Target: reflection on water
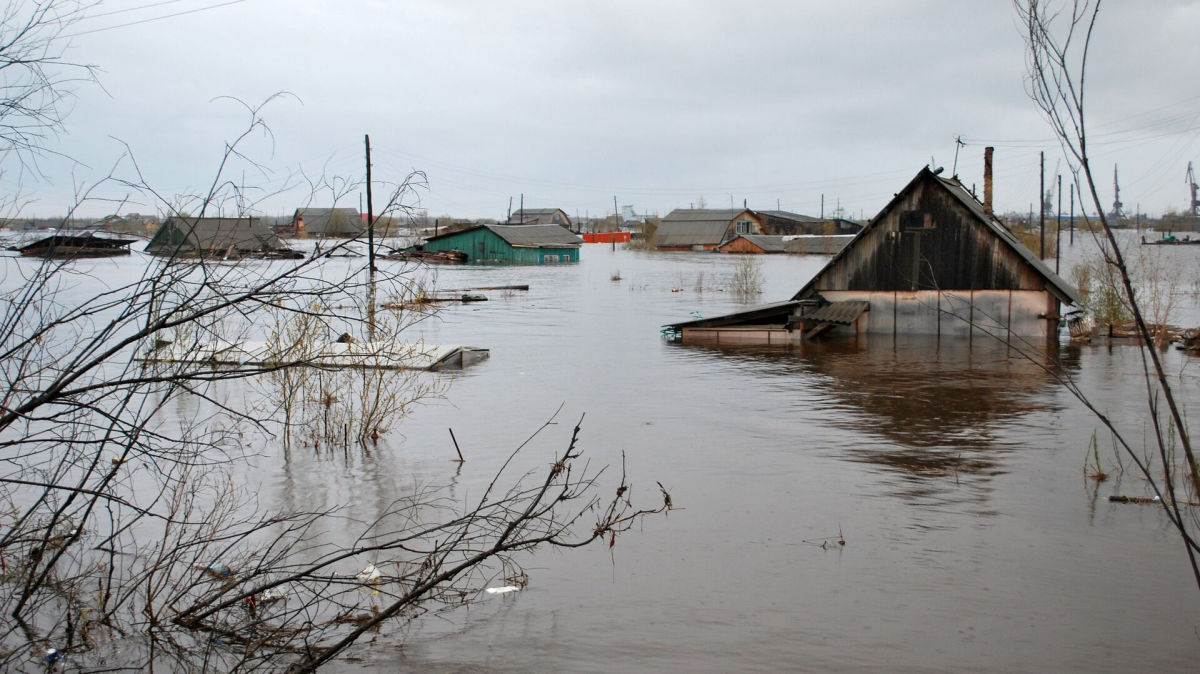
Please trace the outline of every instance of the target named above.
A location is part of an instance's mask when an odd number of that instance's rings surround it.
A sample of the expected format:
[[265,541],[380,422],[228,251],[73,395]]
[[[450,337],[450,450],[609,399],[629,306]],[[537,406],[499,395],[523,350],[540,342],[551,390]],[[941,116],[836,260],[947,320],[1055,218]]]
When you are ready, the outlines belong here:
[[[1057,353],[1026,351],[1024,356],[997,342],[969,343],[962,340],[940,340],[935,337],[913,337],[895,341],[891,336],[852,342],[818,342],[786,347],[679,346],[731,364],[745,376],[762,378],[763,387],[805,388],[810,404],[820,410],[796,410],[806,424],[830,437],[824,451],[833,457],[868,464],[891,475],[887,483],[894,493],[907,499],[954,494],[960,499],[978,499],[992,477],[1007,471],[1003,458],[1013,448],[997,440],[995,431],[1035,412],[1054,412],[1059,405],[1046,395],[1058,375],[1069,375]],[[944,481],[966,489],[945,490]]]

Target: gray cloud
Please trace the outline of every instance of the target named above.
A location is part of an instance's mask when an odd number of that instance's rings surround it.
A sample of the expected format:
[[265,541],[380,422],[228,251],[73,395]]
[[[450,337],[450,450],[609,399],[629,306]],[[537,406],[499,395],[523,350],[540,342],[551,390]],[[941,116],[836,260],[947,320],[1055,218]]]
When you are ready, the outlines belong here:
[[[275,144],[258,138],[253,149],[275,170],[263,183],[294,173],[329,171],[356,179],[362,176],[362,134],[372,134],[377,178],[396,180],[413,168],[428,171],[431,185],[424,202],[434,212],[476,217],[502,215],[509,197],[525,192],[526,202],[600,214],[611,209],[612,198],[660,213],[704,198],[714,206],[734,200],[811,212],[838,201],[852,213],[871,215],[929,159],[950,166],[959,134],[970,144],[959,152],[958,171],[967,184],[980,181],[983,143],[997,144],[997,201],[1002,209],[1022,210],[1037,197],[1037,152],[1045,149],[1052,170],[1059,150],[1023,89],[1023,44],[1009,3],[881,2],[505,2],[402,3],[358,1],[337,3],[249,0],[241,4],[75,37],[72,54],[101,66],[104,89],[84,85],[57,149],[91,168],[76,168],[75,180],[107,169],[121,149],[110,137],[128,141],[151,181],[166,195],[204,189],[225,141],[237,133],[243,117],[237,106],[214,98],[229,94],[255,103],[283,89],[296,94],[267,108]],[[1105,175],[1120,162],[1125,203],[1153,211],[1185,205],[1184,167],[1197,153],[1197,85],[1192,74],[1200,9],[1185,1],[1105,7],[1089,83],[1097,168]],[[37,213],[61,213],[70,197],[71,174],[65,162],[48,161],[49,184],[35,185]],[[300,197],[295,191],[261,203],[266,212],[285,213]],[[82,23],[81,31],[155,14],[148,10]]]

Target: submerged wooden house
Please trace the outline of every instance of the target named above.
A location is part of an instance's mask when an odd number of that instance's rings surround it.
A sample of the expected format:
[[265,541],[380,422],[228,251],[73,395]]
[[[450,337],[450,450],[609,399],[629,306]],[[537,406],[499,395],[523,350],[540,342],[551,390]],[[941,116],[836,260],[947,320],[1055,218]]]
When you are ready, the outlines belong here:
[[328,238],[354,238],[364,234],[367,224],[363,215],[356,208],[299,208],[294,211],[292,220],[287,229],[288,234],[301,237]]
[[515,225],[522,224],[526,225],[541,224],[548,224],[559,225],[569,229],[572,225],[569,215],[560,208],[520,208],[510,214],[505,224]]
[[723,243],[743,234],[764,234],[762,218],[749,209],[675,209],[662,219],[655,231],[655,246],[661,250],[714,250]]
[[754,343],[794,343],[824,335],[907,334],[972,337],[990,335],[1005,339],[1013,337],[1055,339],[1065,305],[1080,305],[1079,294],[1014,237],[994,215],[955,179],[942,178],[926,167],[847,245],[789,300],[730,315],[671,324],[685,342]]
[[121,256],[131,254],[130,246],[137,239],[121,239],[95,236],[89,233],[75,235],[63,234],[56,234],[13,249],[20,252],[23,256],[56,259],[65,259]]
[[279,237],[258,218],[202,217],[171,217],[163,223],[145,248],[146,252],[160,256],[189,257],[213,257],[230,258],[288,256],[293,253]]
[[547,264],[577,262],[582,239],[562,226],[554,224],[514,225],[483,224],[463,230],[431,237],[419,249],[428,252],[457,251],[466,254],[468,263],[533,264]]

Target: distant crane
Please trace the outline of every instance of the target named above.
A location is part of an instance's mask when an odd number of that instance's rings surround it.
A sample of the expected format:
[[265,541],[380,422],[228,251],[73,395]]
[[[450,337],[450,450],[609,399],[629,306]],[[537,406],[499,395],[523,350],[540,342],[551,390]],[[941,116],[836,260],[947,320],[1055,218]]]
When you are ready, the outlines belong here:
[[1192,161],[1187,164],[1186,181],[1190,188],[1190,212],[1193,217],[1200,216],[1200,199],[1198,199],[1198,189],[1200,189],[1195,180]]
[[1111,215],[1114,219],[1118,219],[1124,217],[1123,210],[1123,206],[1119,196],[1119,188],[1117,166],[1118,165],[1114,164],[1114,201]]

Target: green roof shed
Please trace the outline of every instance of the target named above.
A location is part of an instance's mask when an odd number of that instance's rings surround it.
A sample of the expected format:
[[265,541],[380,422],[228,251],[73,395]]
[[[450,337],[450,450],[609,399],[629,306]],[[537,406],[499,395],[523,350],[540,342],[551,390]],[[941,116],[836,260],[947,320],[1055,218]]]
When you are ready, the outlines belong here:
[[536,264],[545,264],[577,262],[582,239],[562,226],[550,224],[536,225],[495,225],[485,224],[474,227],[429,238],[423,246],[425,251],[460,251],[467,254],[469,263]]

